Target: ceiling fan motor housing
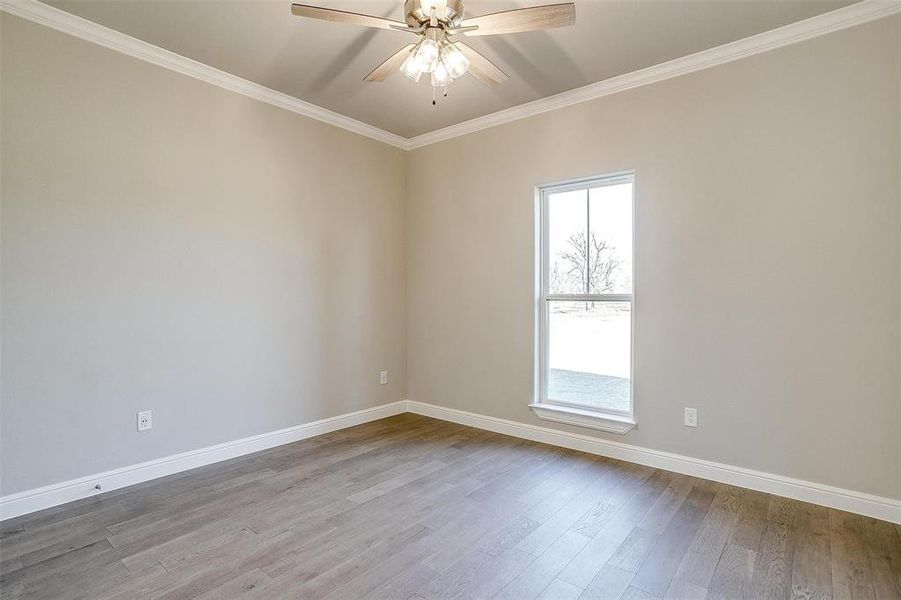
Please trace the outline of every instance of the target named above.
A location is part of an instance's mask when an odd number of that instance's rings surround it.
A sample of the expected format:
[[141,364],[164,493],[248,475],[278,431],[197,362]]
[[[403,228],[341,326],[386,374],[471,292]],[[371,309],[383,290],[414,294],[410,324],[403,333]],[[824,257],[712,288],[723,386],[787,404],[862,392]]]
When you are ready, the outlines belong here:
[[464,8],[463,0],[405,0],[405,7],[406,23],[412,27],[418,27],[423,23],[429,21],[434,6],[436,18],[447,25],[453,27],[458,27],[463,20]]

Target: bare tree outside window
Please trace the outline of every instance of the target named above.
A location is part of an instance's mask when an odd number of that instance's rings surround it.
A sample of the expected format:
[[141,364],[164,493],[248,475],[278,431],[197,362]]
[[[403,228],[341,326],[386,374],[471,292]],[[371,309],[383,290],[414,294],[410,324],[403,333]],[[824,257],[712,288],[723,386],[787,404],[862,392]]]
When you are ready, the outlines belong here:
[[616,249],[605,240],[599,240],[593,232],[588,243],[586,243],[586,232],[580,232],[569,236],[564,250],[555,257],[551,275],[551,288],[560,293],[578,294],[583,293],[600,293],[613,291],[620,268],[623,262],[616,254]]

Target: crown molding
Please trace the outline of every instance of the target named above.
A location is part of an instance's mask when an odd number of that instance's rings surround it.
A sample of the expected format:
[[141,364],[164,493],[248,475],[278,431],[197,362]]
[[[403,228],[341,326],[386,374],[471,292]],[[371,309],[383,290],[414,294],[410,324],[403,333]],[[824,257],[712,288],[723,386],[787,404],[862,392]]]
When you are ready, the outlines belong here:
[[408,149],[408,143],[405,138],[237,76],[175,53],[35,0],[0,0],[0,10],[141,60],[278,107],[402,149]]
[[407,139],[407,149],[414,149],[562,108],[720,65],[886,17],[901,12],[901,0],[863,0],[857,3],[775,29],[669,61],[503,110]]
[[0,0],[0,10],[133,57],[284,109],[385,143],[404,150],[411,150],[496,126],[720,65],[886,17],[901,12],[901,0],[866,0],[788,25],[693,54],[476,118],[411,138],[406,138],[201,63],[35,0]]

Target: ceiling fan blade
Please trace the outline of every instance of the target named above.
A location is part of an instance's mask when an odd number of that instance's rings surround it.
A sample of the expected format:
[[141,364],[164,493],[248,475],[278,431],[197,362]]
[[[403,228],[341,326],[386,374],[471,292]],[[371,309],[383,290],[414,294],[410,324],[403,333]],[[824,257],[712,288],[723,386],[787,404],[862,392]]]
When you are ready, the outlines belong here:
[[352,24],[367,27],[387,29],[393,29],[393,26],[399,26],[404,29],[408,29],[407,24],[388,19],[356,13],[301,4],[292,4],[291,9],[293,15],[304,17],[335,22]]
[[455,43],[470,62],[469,71],[475,78],[484,83],[492,86],[507,81],[508,77],[504,72],[488,59],[481,54],[465,44],[459,41]]
[[575,23],[575,3],[569,2],[513,10],[484,15],[464,20],[462,27],[478,26],[478,30],[463,32],[468,36],[478,36],[524,32],[570,26]]
[[370,74],[365,77],[365,81],[370,81],[377,82],[384,81],[390,74],[396,72],[414,46],[414,44],[409,44],[387,59],[374,69]]

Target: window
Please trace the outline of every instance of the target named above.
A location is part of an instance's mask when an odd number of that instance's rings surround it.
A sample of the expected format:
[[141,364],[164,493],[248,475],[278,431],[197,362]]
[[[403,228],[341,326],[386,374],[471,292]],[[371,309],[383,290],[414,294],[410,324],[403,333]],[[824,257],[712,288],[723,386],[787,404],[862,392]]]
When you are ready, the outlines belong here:
[[621,433],[633,428],[631,369],[633,278],[633,175],[628,173],[539,188],[539,215],[538,282],[537,399],[530,407],[542,418]]

